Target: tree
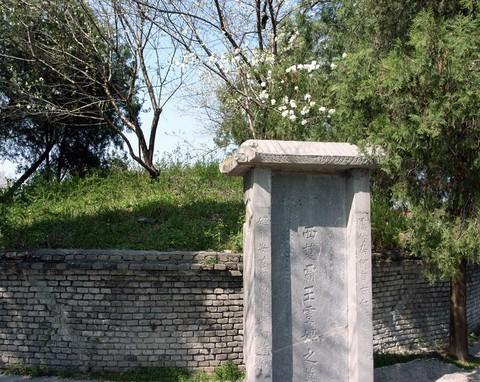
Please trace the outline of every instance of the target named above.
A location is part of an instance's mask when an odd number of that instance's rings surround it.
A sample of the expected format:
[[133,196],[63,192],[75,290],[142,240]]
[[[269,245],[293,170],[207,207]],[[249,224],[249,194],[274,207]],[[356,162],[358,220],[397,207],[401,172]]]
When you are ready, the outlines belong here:
[[[64,105],[68,102],[68,107],[88,110],[93,107],[61,84],[62,79],[53,71],[38,63],[31,57],[32,51],[17,41],[27,38],[34,39],[41,30],[47,30],[59,41],[67,38],[63,29],[57,27],[55,22],[47,17],[50,11],[47,6],[55,7],[54,3],[44,2],[43,18],[39,16],[38,9],[6,4],[0,8],[2,18],[5,22],[1,24],[0,53],[3,57],[0,67],[0,92],[1,96],[0,131],[2,142],[0,154],[19,163],[28,164],[25,171],[9,190],[9,195],[36,171],[43,170],[48,176],[55,175],[59,180],[69,172],[81,174],[89,168],[98,166],[105,160],[109,146],[120,144],[118,136],[96,119],[80,115],[63,115],[56,113],[54,105]],[[98,86],[85,84],[85,90],[96,95],[100,90]],[[52,105],[43,109],[37,100],[42,99],[43,105]],[[112,111],[106,108],[105,112],[112,116]]]
[[[298,42],[285,50],[285,56],[276,56],[269,69],[274,79],[267,82],[268,98],[283,102],[252,116],[266,129],[257,135],[244,128],[244,119],[227,91],[220,92],[220,102],[224,112],[222,123],[235,141],[256,137],[286,139],[338,140],[382,148],[383,158],[381,169],[374,177],[374,196],[384,204],[406,212],[408,228],[403,245],[413,254],[423,257],[431,277],[451,278],[451,306],[450,353],[463,361],[468,357],[466,315],[466,266],[468,262],[479,262],[480,241],[478,219],[480,196],[479,71],[480,33],[477,1],[423,1],[359,0],[310,2],[278,26],[279,31],[284,30],[288,39],[295,34]],[[255,75],[250,74],[250,95],[260,88]],[[251,105],[249,110],[261,110],[262,100]],[[311,101],[304,104],[299,95]],[[315,69],[310,66],[314,59]]]
[[[35,172],[41,170],[49,177],[54,176],[59,180],[69,173],[83,175],[88,169],[98,167],[106,163],[109,148],[113,146],[119,147],[121,143],[117,135],[104,125],[87,118],[73,117],[60,119],[48,114],[29,113],[31,108],[28,103],[29,96],[21,84],[21,78],[31,77],[33,73],[53,89],[58,79],[46,70],[41,72],[31,67],[18,67],[19,61],[15,60],[4,60],[0,66],[0,90],[2,97],[0,104],[0,139],[2,143],[0,150],[0,156],[7,158],[25,167],[25,171],[10,189],[10,194]],[[50,92],[44,98],[54,98],[61,102],[62,94],[54,94]],[[19,107],[23,103],[28,107]],[[2,52],[6,51],[3,46]]]
[[[20,109],[29,108],[29,114],[39,116],[53,116],[58,119],[83,118],[108,126],[127,146],[130,156],[146,170],[153,179],[161,174],[154,162],[155,141],[161,114],[165,105],[175,94],[182,82],[183,71],[176,72],[173,65],[176,48],[147,18],[153,11],[128,1],[102,0],[88,4],[82,0],[66,2],[55,0],[39,2],[31,0],[13,1],[2,2],[0,10],[11,21],[17,33],[12,43],[25,55],[20,57],[3,53],[4,58],[22,61],[27,65],[39,67],[57,77],[57,81],[54,85],[54,92],[63,97],[44,97],[52,90],[51,85],[37,77],[23,83],[25,100],[15,105]],[[138,117],[141,107],[147,99],[153,115],[148,134],[143,130]],[[134,143],[126,132],[133,134],[139,146],[138,153],[134,148]]]
[[[311,72],[330,67],[331,61],[316,61],[312,47],[319,43],[311,31],[299,32],[298,26],[308,28],[308,24],[301,21],[310,10],[299,1],[289,2],[282,0],[255,0],[235,2],[205,1],[162,1],[156,4],[146,0],[133,0],[138,4],[155,9],[159,16],[154,22],[174,39],[183,48],[182,66],[191,66],[198,70],[195,78],[201,85],[196,98],[197,106],[202,105],[211,122],[215,124],[218,144],[227,145],[233,141],[238,142],[248,137],[263,138],[297,137],[301,134],[311,135],[305,125],[311,126],[316,122],[325,123],[334,111],[331,107],[324,106],[312,97],[313,92],[322,93],[315,89],[322,88],[324,81],[319,77],[314,77]],[[290,101],[296,110],[290,114]],[[286,96],[289,111],[283,103]],[[322,72],[328,76],[328,70]]]
[[[432,275],[451,278],[450,353],[462,361],[468,358],[466,310],[466,263],[480,261],[479,250],[480,154],[480,97],[478,91],[480,84],[480,24],[478,4],[472,1],[406,2],[365,0],[342,5],[343,29],[357,32],[342,37],[344,46],[349,46],[348,57],[338,69],[331,85],[337,111],[332,122],[337,138],[382,147],[385,157],[381,167],[395,180],[392,198],[410,212],[410,229],[405,243],[411,252],[423,257]],[[401,9],[404,17],[397,17]]]

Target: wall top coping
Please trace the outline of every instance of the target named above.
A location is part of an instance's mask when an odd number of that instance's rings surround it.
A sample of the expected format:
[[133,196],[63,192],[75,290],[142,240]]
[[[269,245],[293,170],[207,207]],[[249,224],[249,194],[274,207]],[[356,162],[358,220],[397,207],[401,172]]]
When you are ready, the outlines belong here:
[[230,156],[225,159],[220,165],[220,172],[233,176],[241,176],[253,167],[267,167],[278,170],[315,171],[330,172],[355,168],[373,168],[374,164],[368,157],[362,154],[357,146],[345,143],[266,140],[247,140]]
[[39,249],[28,251],[0,251],[0,268],[9,266],[30,268],[31,264],[44,264],[39,268],[72,269],[89,269],[123,271],[127,269],[132,269],[140,271],[221,271],[228,272],[234,276],[241,276],[242,268],[242,254],[227,252],[188,251],[179,251],[165,252],[145,250],[118,250],[112,249],[108,250],[92,249]]

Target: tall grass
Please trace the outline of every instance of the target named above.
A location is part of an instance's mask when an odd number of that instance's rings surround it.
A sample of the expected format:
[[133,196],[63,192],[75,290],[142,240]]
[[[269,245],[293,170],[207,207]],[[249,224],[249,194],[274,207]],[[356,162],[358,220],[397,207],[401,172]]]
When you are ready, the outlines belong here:
[[61,183],[49,182],[37,178],[11,201],[2,205],[0,221],[0,248],[7,249],[50,248],[104,248],[178,250],[241,250],[241,229],[244,212],[241,179],[227,177],[219,173],[217,163],[188,165],[170,164],[157,181],[153,181],[143,172],[128,170],[112,170],[93,173],[84,178],[73,177]]
[[[67,248],[95,248],[173,250],[224,250],[241,251],[244,210],[242,198],[242,180],[220,174],[217,163],[201,163],[186,165],[181,161],[164,162],[164,169],[159,179],[153,182],[144,172],[124,169],[95,172],[84,178],[73,177],[61,183],[47,182],[38,177],[11,201],[0,205],[0,249]],[[372,202],[372,225],[373,245],[375,250],[394,249],[400,246],[400,234],[407,229],[407,220],[402,214],[374,195]]]

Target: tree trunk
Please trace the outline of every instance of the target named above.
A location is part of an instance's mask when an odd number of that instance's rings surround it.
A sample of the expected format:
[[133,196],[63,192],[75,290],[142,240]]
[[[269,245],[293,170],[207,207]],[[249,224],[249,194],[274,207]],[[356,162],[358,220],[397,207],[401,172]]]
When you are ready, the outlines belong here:
[[2,199],[6,200],[12,197],[15,191],[35,172],[38,168],[48,157],[53,147],[53,144],[49,144],[46,149],[40,156],[24,173],[20,178],[13,183],[13,184],[6,192],[3,196]]
[[450,322],[449,345],[449,354],[461,361],[465,361],[469,358],[468,351],[468,338],[467,327],[466,304],[466,297],[467,287],[466,280],[467,276],[466,265],[466,260],[461,260],[459,264],[457,264],[455,274],[451,280],[450,297]]
[[160,175],[161,171],[154,165],[153,160],[153,147],[152,150],[147,149],[144,153],[143,162],[144,167],[148,172],[151,179],[153,180],[157,179]]
[[161,173],[162,172],[155,167],[156,166],[150,165],[147,168],[147,170],[151,179],[154,180],[158,178],[160,175]]

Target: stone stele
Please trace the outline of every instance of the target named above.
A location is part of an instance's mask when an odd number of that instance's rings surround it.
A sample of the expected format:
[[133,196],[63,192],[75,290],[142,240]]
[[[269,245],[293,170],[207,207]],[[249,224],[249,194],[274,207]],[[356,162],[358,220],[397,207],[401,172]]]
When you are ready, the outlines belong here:
[[342,143],[248,140],[241,145],[237,151],[220,165],[221,172],[244,177],[246,216],[244,227],[244,354],[248,381],[303,382],[373,382],[372,333],[371,251],[369,173],[372,163],[356,146]]

